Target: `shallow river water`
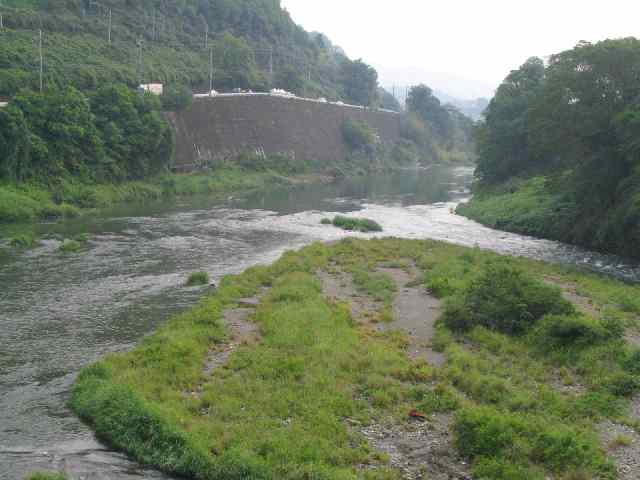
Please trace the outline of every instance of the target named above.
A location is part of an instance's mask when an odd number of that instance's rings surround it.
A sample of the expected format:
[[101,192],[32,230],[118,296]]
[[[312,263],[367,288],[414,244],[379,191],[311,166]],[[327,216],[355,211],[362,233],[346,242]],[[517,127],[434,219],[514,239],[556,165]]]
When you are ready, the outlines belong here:
[[[216,281],[225,274],[240,272],[252,265],[272,262],[287,249],[297,248],[315,241],[335,240],[351,234],[319,223],[322,218],[339,212],[375,219],[385,227],[384,236],[437,239],[592,269],[634,281],[640,280],[640,267],[633,262],[553,242],[490,230],[451,212],[457,203],[468,197],[472,171],[467,168],[434,168],[344,181],[330,185],[308,185],[253,194],[220,202],[205,198],[182,199],[174,202],[122,207],[93,218],[39,225],[38,230],[47,239],[36,249],[0,259],[0,480],[19,480],[35,469],[65,470],[77,479],[158,479],[167,477],[139,466],[98,443],[87,428],[65,407],[75,376],[81,368],[108,353],[129,349],[173,314],[194,304],[205,292],[181,286],[190,272],[206,269]],[[91,239],[88,250],[72,256],[56,252],[62,238],[89,232]]]

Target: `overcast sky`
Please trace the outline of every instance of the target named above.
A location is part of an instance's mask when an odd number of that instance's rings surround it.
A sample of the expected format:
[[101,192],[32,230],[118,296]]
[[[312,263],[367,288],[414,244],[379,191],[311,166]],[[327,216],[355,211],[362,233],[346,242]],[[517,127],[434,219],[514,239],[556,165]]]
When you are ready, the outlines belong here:
[[336,44],[342,46],[351,58],[362,58],[379,70],[383,85],[414,83],[419,77],[422,81],[435,83],[434,88],[448,88],[450,94],[468,97],[485,95],[498,85],[507,74],[531,56],[544,56],[570,48],[580,40],[597,41],[601,39],[640,35],[640,0],[390,0],[282,0],[282,4],[291,14],[294,20],[308,30],[322,31]]

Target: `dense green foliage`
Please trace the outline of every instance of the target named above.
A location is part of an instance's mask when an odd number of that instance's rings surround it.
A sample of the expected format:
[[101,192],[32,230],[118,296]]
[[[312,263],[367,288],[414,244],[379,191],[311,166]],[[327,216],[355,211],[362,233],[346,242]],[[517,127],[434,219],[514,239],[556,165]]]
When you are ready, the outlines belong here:
[[[107,0],[92,2],[87,0],[49,1],[12,0],[3,4],[2,10],[5,29],[0,30],[0,96],[16,94],[22,88],[38,89],[38,29],[42,26],[46,89],[72,85],[80,90],[92,90],[107,83],[124,83],[133,88],[140,83],[160,82],[166,85],[186,85],[195,90],[209,91],[209,50],[213,50],[214,88],[222,92],[237,88],[266,91],[270,88],[283,88],[310,96],[321,96],[369,105],[377,102],[377,73],[360,61],[351,61],[322,34],[310,34],[295,24],[277,0],[147,0],[143,1]],[[109,12],[111,12],[111,43],[108,43]]]
[[159,114],[159,103],[156,97],[149,95],[141,96],[123,86],[104,86],[88,97],[72,87],[43,93],[20,93],[8,107],[0,110],[0,149],[4,154],[0,156],[0,180],[7,182],[37,181],[43,184],[54,184],[64,177],[79,177],[86,181],[116,181],[140,179],[166,170],[171,159],[173,143],[170,127]]
[[365,153],[370,153],[374,151],[376,143],[376,135],[373,129],[365,122],[354,120],[348,117],[343,123],[341,128],[344,141],[349,148],[353,150]]
[[[536,209],[535,203],[549,204],[551,197],[555,205],[528,227],[531,232],[604,250],[640,257],[640,109],[640,84],[637,73],[640,68],[640,41],[633,37],[590,44],[583,41],[573,49],[553,56],[546,69],[541,59],[531,58],[518,70],[512,72],[500,87],[486,112],[486,119],[478,130],[478,147],[479,207],[465,210],[482,222],[491,215],[491,197],[495,195],[495,186],[516,177],[542,176],[547,177],[530,207]],[[511,214],[504,222],[513,230],[522,231],[518,226],[527,223]],[[504,195],[503,203],[524,203],[523,193],[513,189],[514,199]],[[565,223],[551,227],[555,230],[551,236],[543,225],[552,223],[557,216],[562,216]]]
[[457,161],[470,162],[475,160],[475,145],[473,137],[474,122],[452,106],[444,106],[435,96],[430,88],[422,84],[411,88],[407,101],[408,116],[405,120],[402,131],[403,137],[411,141],[426,155],[442,161]]
[[522,271],[505,264],[493,264],[486,267],[480,276],[469,284],[460,297],[453,297],[448,303],[443,316],[444,323],[451,329],[467,331],[477,326],[481,326],[507,334],[524,334],[544,316],[552,314],[559,315],[568,315],[574,313],[574,308],[568,301],[564,300],[558,288],[546,285],[528,276]]
[[333,220],[329,219],[322,219],[321,224],[330,225],[349,231],[356,231],[365,233],[370,232],[379,232],[383,231],[383,227],[374,220],[363,218],[354,218],[338,215]]
[[210,284],[210,278],[208,272],[194,272],[188,277],[186,284],[188,286],[202,286]]

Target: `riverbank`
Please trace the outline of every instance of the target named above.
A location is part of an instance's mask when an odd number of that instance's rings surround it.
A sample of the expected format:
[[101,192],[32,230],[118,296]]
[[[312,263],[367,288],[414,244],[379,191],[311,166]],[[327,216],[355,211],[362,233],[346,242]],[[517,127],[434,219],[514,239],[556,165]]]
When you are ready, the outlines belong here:
[[459,205],[456,212],[491,228],[574,244],[598,251],[616,254],[636,259],[640,258],[640,199],[615,206],[604,211],[600,209],[590,213],[582,211],[568,193],[555,192],[546,187],[547,179],[543,177],[537,177],[526,180],[513,180],[504,185],[495,186],[491,188],[477,191],[470,202]]
[[[175,474],[207,479],[262,478],[392,479],[427,472],[430,476],[472,473],[479,478],[516,479],[568,478],[572,474],[616,479],[616,458],[633,458],[640,444],[637,393],[639,288],[599,276],[575,272],[562,267],[435,242],[386,239],[369,241],[347,240],[333,245],[315,244],[298,252],[289,252],[272,266],[253,268],[240,275],[225,277],[217,293],[204,299],[199,306],[172,319],[131,353],[112,355],[82,372],[73,391],[72,408],[94,427],[100,438],[144,463]],[[631,443],[615,436],[618,429],[628,429]]]
[[76,217],[100,209],[108,208],[120,203],[129,202],[143,202],[158,199],[167,196],[184,196],[200,194],[222,195],[230,192],[261,188],[271,185],[281,185],[295,180],[273,171],[259,172],[230,168],[217,170],[211,174],[169,174],[146,181],[118,184],[87,184],[76,181],[60,181],[56,187],[44,187],[30,184],[22,185],[0,186],[0,222],[6,223],[35,221],[44,219]]

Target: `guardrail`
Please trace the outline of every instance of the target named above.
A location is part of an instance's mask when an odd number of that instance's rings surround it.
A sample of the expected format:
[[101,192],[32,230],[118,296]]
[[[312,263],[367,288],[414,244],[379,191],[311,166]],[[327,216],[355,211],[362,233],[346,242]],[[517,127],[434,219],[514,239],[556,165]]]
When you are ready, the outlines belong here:
[[217,93],[212,95],[207,93],[203,94],[194,94],[194,99],[214,98],[243,97],[262,96],[285,99],[311,102],[316,103],[325,104],[368,111],[373,111],[396,114],[397,115],[401,113],[391,110],[379,108],[374,108],[356,105],[347,104],[343,102],[332,102],[324,100],[288,95],[273,94],[268,92],[241,92],[237,93]]

